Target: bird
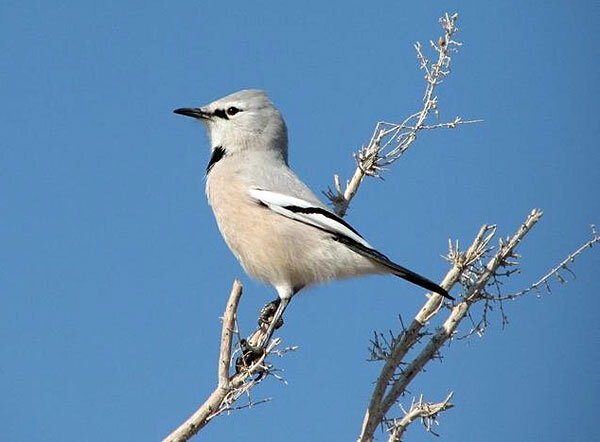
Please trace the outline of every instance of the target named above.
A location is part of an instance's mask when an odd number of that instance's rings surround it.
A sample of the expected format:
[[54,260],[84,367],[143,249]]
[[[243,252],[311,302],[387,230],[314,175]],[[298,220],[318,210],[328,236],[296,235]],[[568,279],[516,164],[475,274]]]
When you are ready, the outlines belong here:
[[278,295],[276,300],[266,305],[261,312],[261,320],[269,323],[266,336],[262,343],[263,347],[269,342],[275,329],[282,325],[282,316],[292,297],[304,288],[326,281],[372,274],[392,274],[444,297],[453,300],[446,290],[430,280],[394,262],[370,245],[359,232],[322,202],[292,170],[288,163],[288,141],[287,128],[283,117],[263,90],[247,89],[233,93],[201,107],[177,108],[174,113],[200,120],[206,125],[212,153],[206,169],[206,195],[224,240],[247,274],[274,287]]

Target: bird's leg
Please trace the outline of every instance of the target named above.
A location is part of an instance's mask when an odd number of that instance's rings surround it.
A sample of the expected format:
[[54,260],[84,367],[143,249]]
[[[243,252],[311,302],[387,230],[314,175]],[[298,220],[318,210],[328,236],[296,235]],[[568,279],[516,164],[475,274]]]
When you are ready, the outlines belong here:
[[[266,304],[261,310],[259,314],[258,324],[260,328],[261,327],[270,324],[279,305],[282,299],[278,297],[277,299]],[[280,318],[275,325],[275,329],[279,329],[283,324],[283,318]]]
[[291,298],[280,298],[277,308],[270,322],[264,339],[258,347],[264,350],[267,346],[274,332],[278,327],[277,324],[283,324],[282,316],[289,303]]
[[240,373],[244,367],[250,367],[262,356],[263,352],[261,348],[252,346],[245,338],[240,341],[241,354],[236,360],[235,365],[236,373]]
[[267,346],[270,341],[275,330],[283,325],[283,321],[282,316],[290,301],[290,298],[278,299],[265,305],[261,311],[259,322],[260,329],[249,338],[252,342],[257,333],[263,334],[264,327],[267,326],[266,330],[264,333],[264,338],[253,345],[244,338],[240,343],[242,355],[238,357],[235,364],[236,372],[239,373],[243,367],[248,367],[255,363],[264,353]]

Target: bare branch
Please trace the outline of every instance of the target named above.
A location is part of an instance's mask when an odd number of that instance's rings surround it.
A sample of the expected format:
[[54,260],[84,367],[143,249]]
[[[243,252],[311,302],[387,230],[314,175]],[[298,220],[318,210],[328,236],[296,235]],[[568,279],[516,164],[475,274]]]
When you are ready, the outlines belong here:
[[565,259],[552,269],[543,277],[525,289],[511,295],[495,297],[494,299],[499,301],[506,300],[511,300],[524,295],[532,291],[536,291],[539,295],[540,291],[540,287],[544,287],[550,292],[549,283],[552,277],[556,277],[561,283],[566,283],[566,280],[560,275],[560,271],[567,271],[573,278],[574,276],[573,272],[568,268],[568,264],[573,263],[575,260],[585,249],[592,248],[595,244],[600,243],[600,237],[594,225],[591,225],[592,234],[592,238],[581,246],[576,250],[568,255]]
[[[459,324],[467,314],[472,303],[481,298],[481,293],[498,268],[505,264],[507,258],[512,257],[515,248],[542,216],[542,212],[534,209],[514,235],[501,245],[498,251],[487,263],[484,270],[463,296],[463,301],[453,307],[450,314],[444,323],[429,340],[425,347],[410,364],[401,371],[400,375],[392,379],[393,375],[408,351],[419,338],[423,326],[439,309],[443,302],[441,296],[433,294],[415,318],[410,326],[392,350],[391,355],[386,362],[377,381],[375,388],[365,415],[359,441],[372,441],[375,429],[409,384],[430,360],[436,357],[444,343],[452,337]],[[470,262],[481,256],[482,251],[487,249],[495,227],[483,225],[475,239],[463,261],[459,258],[440,285],[447,290],[458,281],[464,269],[463,263]]]
[[235,330],[236,316],[237,309],[242,293],[242,283],[236,279],[233,284],[232,290],[226,306],[225,312],[221,322],[223,322],[222,329],[221,342],[218,369],[218,386],[224,388],[229,387],[229,376],[231,356],[231,349],[232,337]]
[[480,122],[483,120],[464,120],[458,115],[453,121],[429,125],[424,124],[432,112],[437,116],[438,110],[438,99],[435,93],[437,86],[442,83],[442,78],[450,74],[450,64],[452,54],[457,52],[461,44],[453,39],[454,34],[458,31],[457,24],[458,14],[451,15],[447,14],[439,20],[445,34],[438,39],[438,44],[431,43],[433,49],[437,54],[437,61],[433,64],[425,57],[420,43],[414,44],[420,69],[424,71],[425,89],[423,96],[423,107],[419,111],[412,114],[400,123],[390,123],[381,121],[377,123],[369,142],[367,146],[362,146],[354,156],[357,163],[356,171],[343,190],[338,175],[334,175],[334,189],[330,188],[324,193],[331,202],[336,213],[340,216],[344,216],[351,201],[365,176],[379,177],[383,170],[401,157],[417,138],[417,134],[421,131],[442,128],[455,128],[460,125]]
[[[433,315],[438,311],[443,304],[443,299],[439,294],[431,293],[428,300],[415,317],[410,325],[393,345],[378,378],[369,403],[363,424],[363,434],[367,427],[374,429],[384,415],[380,408],[385,392],[397,368],[401,365],[402,361],[407,353],[423,334],[422,329]],[[447,290],[459,281],[464,270],[475,261],[480,259],[483,253],[488,249],[488,245],[496,230],[496,225],[484,225],[479,230],[473,242],[467,251],[461,254],[458,250],[451,250],[449,254],[453,254],[453,265],[446,275],[440,285]]]
[[[280,380],[283,379],[274,373],[273,367],[265,362],[265,358],[272,354],[280,356],[290,351],[294,351],[297,347],[289,347],[285,349],[277,349],[281,339],[275,339],[270,342],[265,351],[253,361],[250,366],[241,368],[236,374],[230,376],[230,368],[232,357],[231,344],[233,334],[237,331],[235,327],[237,309],[242,292],[242,284],[236,280],[233,285],[223,318],[221,344],[218,365],[218,386],[204,403],[200,406],[198,410],[173,432],[162,441],[165,442],[182,442],[188,440],[215,417],[223,413],[246,407],[250,407],[268,401],[264,400],[254,402],[250,399],[247,405],[239,407],[231,406],[243,395],[248,395],[251,388],[263,381],[270,374]],[[249,339],[260,339],[265,331],[260,328]]]
[[231,356],[231,340],[235,325],[236,312],[242,292],[242,284],[235,279],[231,292],[223,318],[222,334],[220,352],[218,366],[218,386],[210,396],[194,414],[172,433],[163,440],[163,442],[174,442],[187,441],[213,418],[216,411],[220,409],[231,388],[229,376],[229,372]]
[[453,405],[450,401],[454,393],[450,391],[445,400],[439,403],[424,403],[422,394],[417,402],[413,397],[410,409],[404,412],[404,416],[400,419],[393,419],[390,428],[390,435],[387,442],[397,442],[401,441],[402,436],[410,424],[417,419],[421,419],[426,430],[437,436],[437,434],[431,429],[433,423],[437,424],[437,418],[438,414],[453,407]]
[[[463,120],[458,115],[453,121],[449,122],[441,123],[430,125],[424,125],[420,128],[424,130],[429,130],[441,128],[447,128],[452,129],[456,127],[461,124],[471,124],[483,122],[484,120],[480,119],[468,120]],[[411,129],[417,129],[414,127],[407,127]]]
[[385,414],[400,396],[406,387],[418,372],[420,372],[427,362],[432,359],[446,341],[451,338],[459,324],[468,312],[470,305],[477,300],[481,292],[495,272],[503,263],[505,259],[511,255],[518,244],[543,215],[541,211],[534,209],[516,233],[498,251],[487,263],[486,270],[478,279],[476,283],[465,294],[462,302],[453,307],[450,314],[442,326],[438,330],[418,356],[410,363],[396,382],[392,385],[390,390],[383,400],[382,405]]

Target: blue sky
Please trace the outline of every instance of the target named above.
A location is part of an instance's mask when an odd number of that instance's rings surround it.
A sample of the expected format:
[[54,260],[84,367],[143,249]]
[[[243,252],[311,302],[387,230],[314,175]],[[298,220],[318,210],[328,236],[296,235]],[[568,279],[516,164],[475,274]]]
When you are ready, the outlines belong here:
[[[511,234],[534,206],[545,210],[544,218],[522,245],[524,272],[508,281],[507,293],[525,287],[589,237],[589,223],[600,223],[598,124],[600,49],[597,39],[600,6],[593,2],[533,2],[517,4],[480,2],[289,2],[4,1],[0,7],[0,128],[0,295],[0,440],[65,441],[144,441],[161,439],[201,403],[215,385],[219,321],[233,278],[240,277],[246,286],[240,309],[242,330],[251,331],[259,309],[275,292],[247,278],[221,239],[204,196],[203,171],[209,155],[203,127],[171,112],[176,107],[201,105],[241,88],[264,88],[284,114],[290,130],[290,164],[316,192],[328,187],[335,172],[347,177],[355,166],[350,152],[366,142],[377,120],[398,121],[419,107],[423,84],[411,44],[439,36],[438,18],[445,10],[460,12],[462,50],[453,60],[453,73],[439,91],[442,121],[457,116],[483,118],[484,124],[424,134],[404,158],[387,173],[384,181],[366,181],[346,218],[374,244],[399,263],[439,280],[448,266],[442,259],[449,236],[468,244],[482,223],[497,223],[501,235]],[[453,389],[456,407],[442,416],[440,432],[447,441],[563,440],[586,441],[597,436],[596,413],[600,405],[598,299],[597,288],[600,255],[595,248],[575,263],[576,280],[537,300],[533,295],[504,306],[511,323],[503,330],[497,313],[485,337],[452,343],[442,363],[435,361],[409,390],[436,402]],[[366,362],[371,331],[397,329],[397,314],[410,319],[423,302],[423,292],[396,278],[373,277],[319,286],[301,295],[289,307],[281,338],[301,349],[278,362],[289,384],[268,381],[253,392],[254,400],[272,396],[271,403],[216,419],[197,440],[355,440],[378,365]],[[430,440],[416,424],[406,440]]]

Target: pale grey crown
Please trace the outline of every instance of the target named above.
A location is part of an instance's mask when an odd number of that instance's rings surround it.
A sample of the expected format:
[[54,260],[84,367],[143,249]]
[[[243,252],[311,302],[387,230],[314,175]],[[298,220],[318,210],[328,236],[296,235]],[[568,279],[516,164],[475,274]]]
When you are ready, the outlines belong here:
[[205,114],[211,117],[203,119],[207,126],[212,147],[220,146],[230,153],[234,153],[238,151],[256,151],[271,152],[283,158],[287,163],[287,129],[282,117],[263,90],[241,90],[210,103],[200,109]]

